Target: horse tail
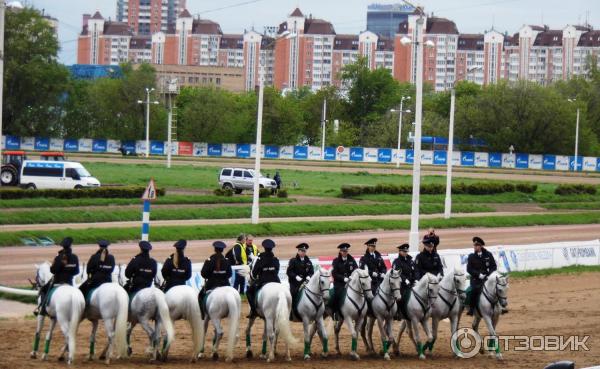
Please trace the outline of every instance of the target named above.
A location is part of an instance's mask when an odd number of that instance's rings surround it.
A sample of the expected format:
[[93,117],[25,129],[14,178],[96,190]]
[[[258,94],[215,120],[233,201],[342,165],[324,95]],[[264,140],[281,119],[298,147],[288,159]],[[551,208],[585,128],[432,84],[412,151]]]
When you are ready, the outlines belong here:
[[203,323],[199,305],[196,294],[192,290],[188,290],[188,297],[186,300],[188,304],[187,311],[186,313],[190,323],[192,329],[193,351],[196,359],[200,352],[201,344],[205,338],[205,333],[203,327]]
[[71,316],[69,324],[68,333],[68,343],[69,357],[75,358],[77,333],[79,325],[83,317],[85,306],[85,301],[83,296],[81,292],[73,286],[74,291],[71,296]]
[[287,298],[284,290],[283,289],[278,292],[278,298],[276,310],[276,324],[277,330],[282,336],[287,345],[295,344],[296,340],[293,336],[290,328],[289,317],[290,312],[288,307]]
[[168,349],[173,341],[174,339],[174,330],[173,323],[170,316],[170,312],[168,307],[164,293],[160,290],[156,289],[154,294],[155,302],[157,306],[160,319],[165,328],[167,335],[167,342],[163,349]]
[[128,316],[129,302],[129,298],[125,290],[119,286],[115,289],[118,308],[117,316],[115,320],[115,331],[114,340],[118,359],[119,358],[124,358],[128,356],[127,333]]
[[233,360],[233,352],[238,336],[239,323],[241,311],[241,302],[239,294],[236,293],[226,294],[226,298],[228,307],[229,315],[228,314],[229,322],[229,331],[228,336],[226,358]]

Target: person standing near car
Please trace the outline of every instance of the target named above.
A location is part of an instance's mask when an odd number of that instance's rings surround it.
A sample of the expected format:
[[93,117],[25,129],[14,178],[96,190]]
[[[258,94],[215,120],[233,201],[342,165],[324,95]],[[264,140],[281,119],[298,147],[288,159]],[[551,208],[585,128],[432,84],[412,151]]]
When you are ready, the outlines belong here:
[[276,171],[276,173],[273,179],[276,183],[276,187],[277,191],[281,189],[281,186],[282,182],[281,177],[279,171]]

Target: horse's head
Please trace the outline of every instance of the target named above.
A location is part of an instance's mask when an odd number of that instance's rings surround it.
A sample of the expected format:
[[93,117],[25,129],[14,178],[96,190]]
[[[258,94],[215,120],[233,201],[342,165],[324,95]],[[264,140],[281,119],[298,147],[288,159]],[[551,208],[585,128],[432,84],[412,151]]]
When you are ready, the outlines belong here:
[[456,266],[453,273],[453,280],[454,286],[461,302],[464,304],[466,297],[466,290],[468,286],[468,282],[464,270]]
[[508,276],[495,272],[490,275],[488,279],[492,279],[495,286],[495,292],[499,302],[502,307],[506,307],[508,304],[507,293],[508,295]]
[[319,265],[316,266],[314,275],[318,275],[319,287],[320,290],[323,297],[323,298],[328,299],[329,297],[329,292],[328,294],[331,284],[331,272],[322,268],[321,269]]
[[36,273],[35,282],[36,288],[38,289],[42,287],[46,284],[52,279],[53,275],[50,270],[50,266],[51,266],[49,262],[45,261],[44,263],[37,265],[38,264],[35,265],[36,269]]
[[426,281],[427,295],[430,305],[437,299],[439,292],[439,284],[443,277],[441,275],[437,276],[427,272],[423,278]]
[[391,269],[391,270],[387,272],[386,277],[389,281],[390,288],[393,295],[398,302],[401,298],[401,287],[402,281],[401,276],[401,272],[397,270],[393,269]]
[[358,289],[363,293],[364,293],[368,300],[373,298],[373,292],[371,289],[371,279],[367,270],[361,269],[355,269],[350,277],[350,285]]

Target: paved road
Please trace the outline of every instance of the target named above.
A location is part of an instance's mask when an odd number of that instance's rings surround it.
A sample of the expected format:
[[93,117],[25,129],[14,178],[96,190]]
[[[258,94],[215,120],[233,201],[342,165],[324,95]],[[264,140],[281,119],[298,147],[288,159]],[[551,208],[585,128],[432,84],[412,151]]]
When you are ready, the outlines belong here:
[[[514,245],[564,241],[591,240],[600,238],[600,225],[562,225],[560,226],[512,227],[498,228],[476,228],[438,229],[437,233],[441,236],[441,248],[459,248],[470,247],[472,236],[477,235],[483,238],[488,245]],[[337,251],[336,246],[342,242],[348,242],[353,245],[351,252],[356,257],[364,252],[363,243],[374,236],[379,239],[378,250],[384,253],[396,252],[396,246],[407,241],[408,231],[401,231],[374,231],[321,235],[302,235],[286,237],[273,237],[277,244],[275,251],[276,255],[283,259],[292,257],[296,253],[295,245],[304,242],[310,243],[309,255],[316,256],[335,255]],[[34,264],[53,259],[59,249],[58,247],[24,247],[0,247],[0,284],[19,286],[28,285],[27,278],[34,278]],[[186,252],[193,262],[204,261],[212,252],[212,240],[190,240]],[[127,263],[138,251],[137,243],[126,242],[109,246],[110,250],[115,256],[118,263]],[[151,255],[161,262],[173,252],[172,242],[154,242]],[[83,263],[98,249],[96,245],[78,245],[73,249]],[[233,240],[225,240],[229,245],[233,245]],[[255,240],[260,244],[262,238]]]

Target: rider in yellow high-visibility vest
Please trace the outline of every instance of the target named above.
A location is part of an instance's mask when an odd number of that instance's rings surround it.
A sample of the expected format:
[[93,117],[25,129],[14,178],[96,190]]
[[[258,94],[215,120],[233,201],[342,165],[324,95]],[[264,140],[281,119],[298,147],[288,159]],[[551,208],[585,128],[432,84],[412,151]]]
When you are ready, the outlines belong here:
[[[251,235],[240,234],[235,245],[227,252],[226,257],[232,266],[248,265],[252,259],[258,255],[258,249],[253,242],[253,236]],[[237,273],[232,286],[242,294],[245,292],[245,279]]]

